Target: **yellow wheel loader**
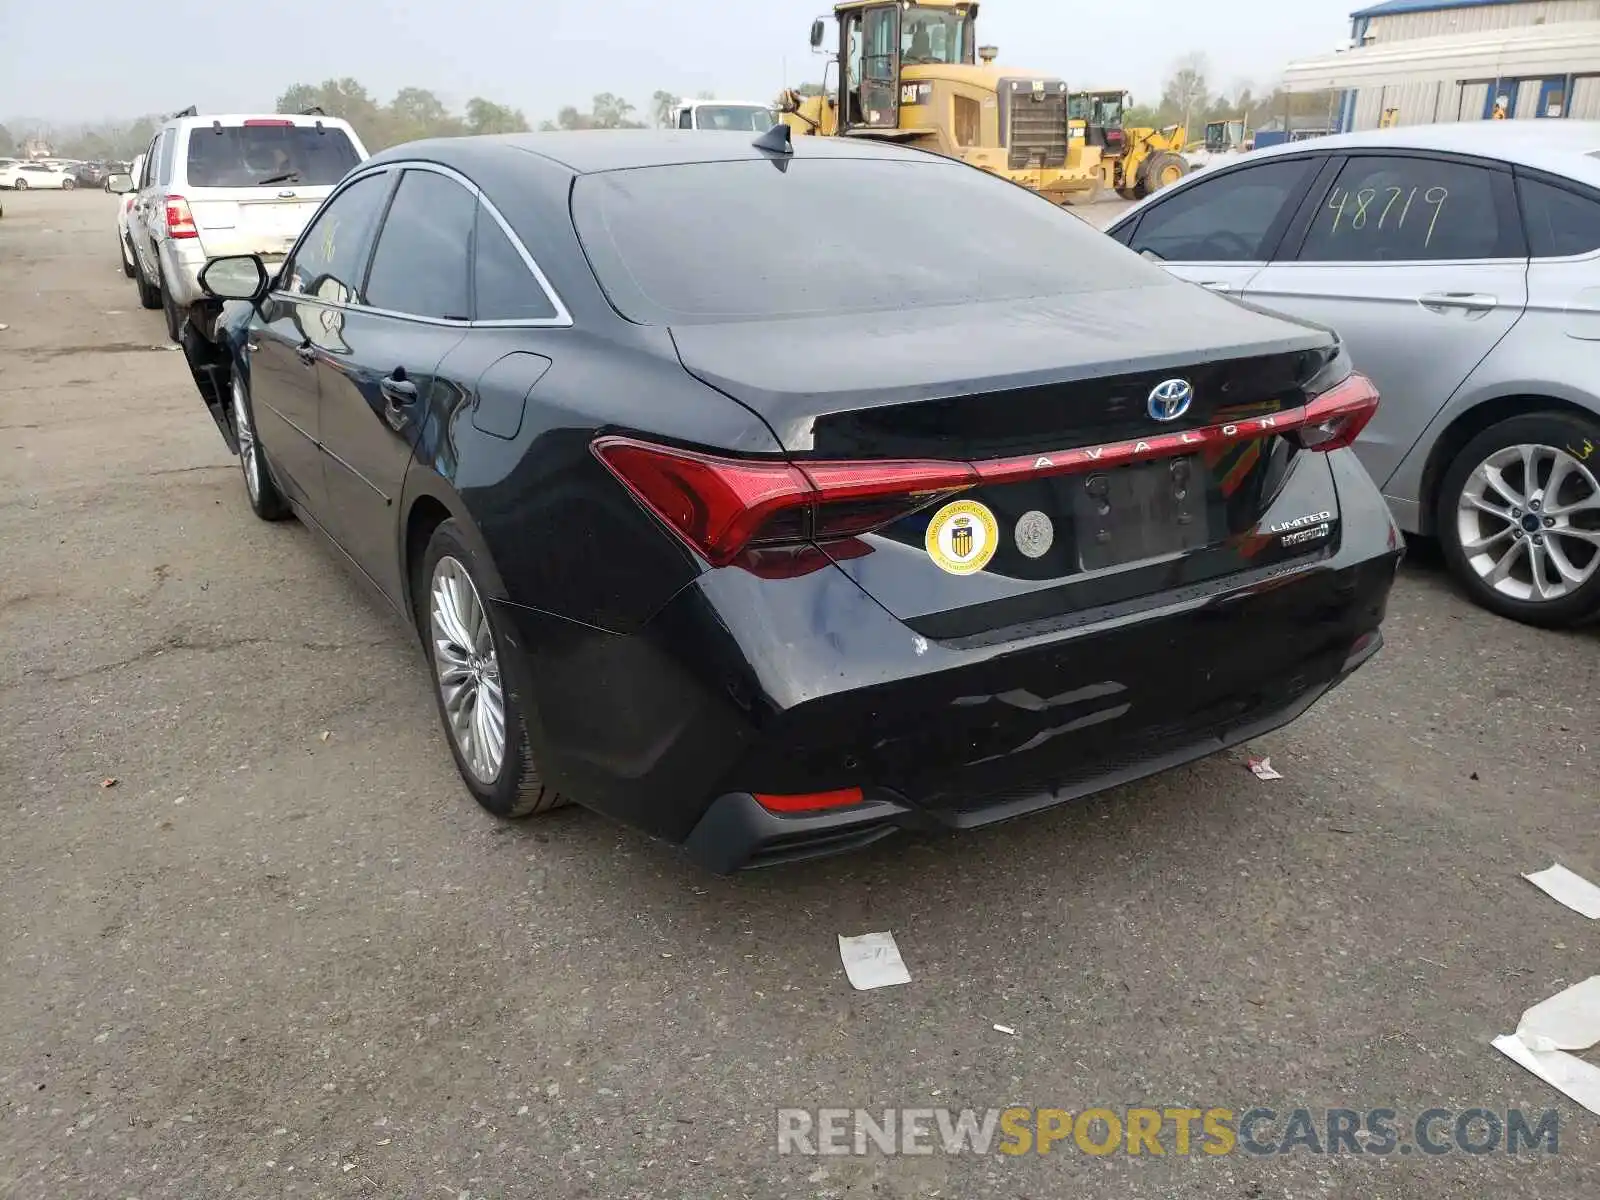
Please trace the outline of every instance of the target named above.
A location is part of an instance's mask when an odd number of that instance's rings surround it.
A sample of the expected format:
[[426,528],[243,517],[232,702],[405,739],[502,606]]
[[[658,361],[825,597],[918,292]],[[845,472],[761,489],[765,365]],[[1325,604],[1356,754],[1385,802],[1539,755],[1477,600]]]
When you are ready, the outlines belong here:
[[1123,117],[1132,104],[1130,95],[1123,89],[1073,93],[1068,100],[1069,134],[1069,162],[1074,154],[1088,161],[1097,155],[1102,171],[1102,184],[1126,199],[1138,199],[1180,180],[1190,169],[1182,153],[1187,133],[1181,124],[1162,128],[1125,126]]
[[835,6],[836,40],[827,48],[827,22],[820,18],[811,25],[811,47],[829,54],[821,96],[804,97],[787,90],[780,98],[781,118],[795,136],[865,137],[894,141],[952,157],[1035,190],[1058,203],[1089,197],[1102,188],[1148,191],[1184,173],[1184,160],[1169,147],[1166,132],[1132,131],[1150,138],[1124,136],[1125,146],[1118,154],[1069,136],[1067,83],[1044,72],[995,65],[996,49],[977,45],[978,4],[969,0],[843,0]]

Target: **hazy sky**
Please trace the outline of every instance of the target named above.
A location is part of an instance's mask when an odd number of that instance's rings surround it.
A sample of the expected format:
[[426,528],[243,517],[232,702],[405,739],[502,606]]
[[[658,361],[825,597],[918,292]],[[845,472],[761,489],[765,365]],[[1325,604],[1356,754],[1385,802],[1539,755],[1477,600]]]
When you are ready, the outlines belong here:
[[[604,90],[620,93],[644,110],[656,88],[689,94],[707,90],[728,98],[769,99],[782,84],[820,78],[823,60],[808,51],[807,32],[812,17],[831,11],[831,0],[458,0],[149,0],[0,0],[0,113],[69,121],[175,111],[193,103],[203,112],[263,109],[290,83],[348,75],[359,79],[382,101],[407,84],[431,88],[456,108],[474,94],[522,108],[533,122]],[[1288,59],[1327,52],[1349,31],[1348,14],[1361,0],[1096,0],[983,0],[979,19],[980,39],[1000,47],[1000,63],[1065,78],[1072,87],[1125,86],[1140,100],[1154,100],[1170,61],[1195,49],[1209,55],[1213,87],[1228,87],[1243,77],[1267,86]]]

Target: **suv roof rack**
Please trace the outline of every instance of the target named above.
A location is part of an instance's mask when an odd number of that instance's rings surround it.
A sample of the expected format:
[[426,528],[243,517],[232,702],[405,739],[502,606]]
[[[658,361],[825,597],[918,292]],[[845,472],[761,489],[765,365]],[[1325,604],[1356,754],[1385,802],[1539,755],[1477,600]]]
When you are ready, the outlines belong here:
[[317,116],[327,116],[325,110],[319,105],[313,105],[302,110],[300,115]]
[[189,107],[173,114],[171,119],[177,119],[198,116],[197,105],[190,105]]

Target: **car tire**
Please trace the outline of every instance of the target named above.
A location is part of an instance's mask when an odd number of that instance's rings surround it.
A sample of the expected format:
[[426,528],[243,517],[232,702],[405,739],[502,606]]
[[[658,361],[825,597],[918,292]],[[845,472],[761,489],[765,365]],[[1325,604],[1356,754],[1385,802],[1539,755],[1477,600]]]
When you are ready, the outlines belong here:
[[137,267],[127,240],[119,235],[119,251],[122,261],[122,266],[125,276],[129,278],[136,278]]
[[141,307],[147,310],[153,310],[161,308],[163,303],[162,292],[160,286],[153,286],[146,280],[142,268],[138,266],[136,259],[135,280]]
[[255,431],[252,406],[247,388],[239,373],[235,370],[230,386],[231,413],[247,497],[256,516],[264,521],[277,522],[292,516],[292,509],[275,483],[263,449]]
[[25,179],[19,178],[13,183],[13,189],[20,192],[20,191],[27,191],[29,186]]
[[[1519,415],[1477,434],[1455,457],[1442,480],[1436,504],[1436,528],[1445,559],[1453,575],[1477,604],[1504,617],[1543,628],[1567,628],[1600,617],[1600,420],[1586,414],[1552,411]],[[1531,463],[1533,486],[1527,485]]]
[[422,556],[414,565],[412,587],[417,624],[433,676],[435,698],[445,736],[464,784],[483,808],[501,819],[523,819],[565,805],[566,799],[544,783],[533,756],[524,707],[529,692],[526,663],[519,648],[509,646],[499,627],[499,617],[483,584],[485,573],[456,520],[448,519],[435,529]]
[[169,339],[174,343],[181,344],[181,328],[185,318],[180,313],[163,276],[158,287],[160,306],[163,312]]
[[62,180],[62,190],[74,190],[76,184],[74,180],[70,178]]

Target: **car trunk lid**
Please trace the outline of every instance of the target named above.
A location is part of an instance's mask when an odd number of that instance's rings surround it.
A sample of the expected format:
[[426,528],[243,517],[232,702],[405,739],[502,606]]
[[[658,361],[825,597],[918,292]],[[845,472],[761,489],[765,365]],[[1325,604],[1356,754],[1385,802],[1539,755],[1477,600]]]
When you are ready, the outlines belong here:
[[[1217,576],[1259,568],[1282,539],[1263,536],[1263,526],[1328,513],[1326,537],[1295,542],[1299,554],[1329,546],[1337,507],[1326,468],[1297,471],[1296,454],[1275,430],[1307,404],[1307,385],[1337,345],[1330,333],[1182,285],[898,312],[673,328],[684,367],[763,417],[798,465],[874,460],[950,460],[971,464],[976,477],[964,489],[930,489],[928,503],[860,537],[820,541],[824,552],[890,611],[931,637],[962,637],[1127,602]],[[1303,477],[1281,512],[1274,508],[1291,473]]]

